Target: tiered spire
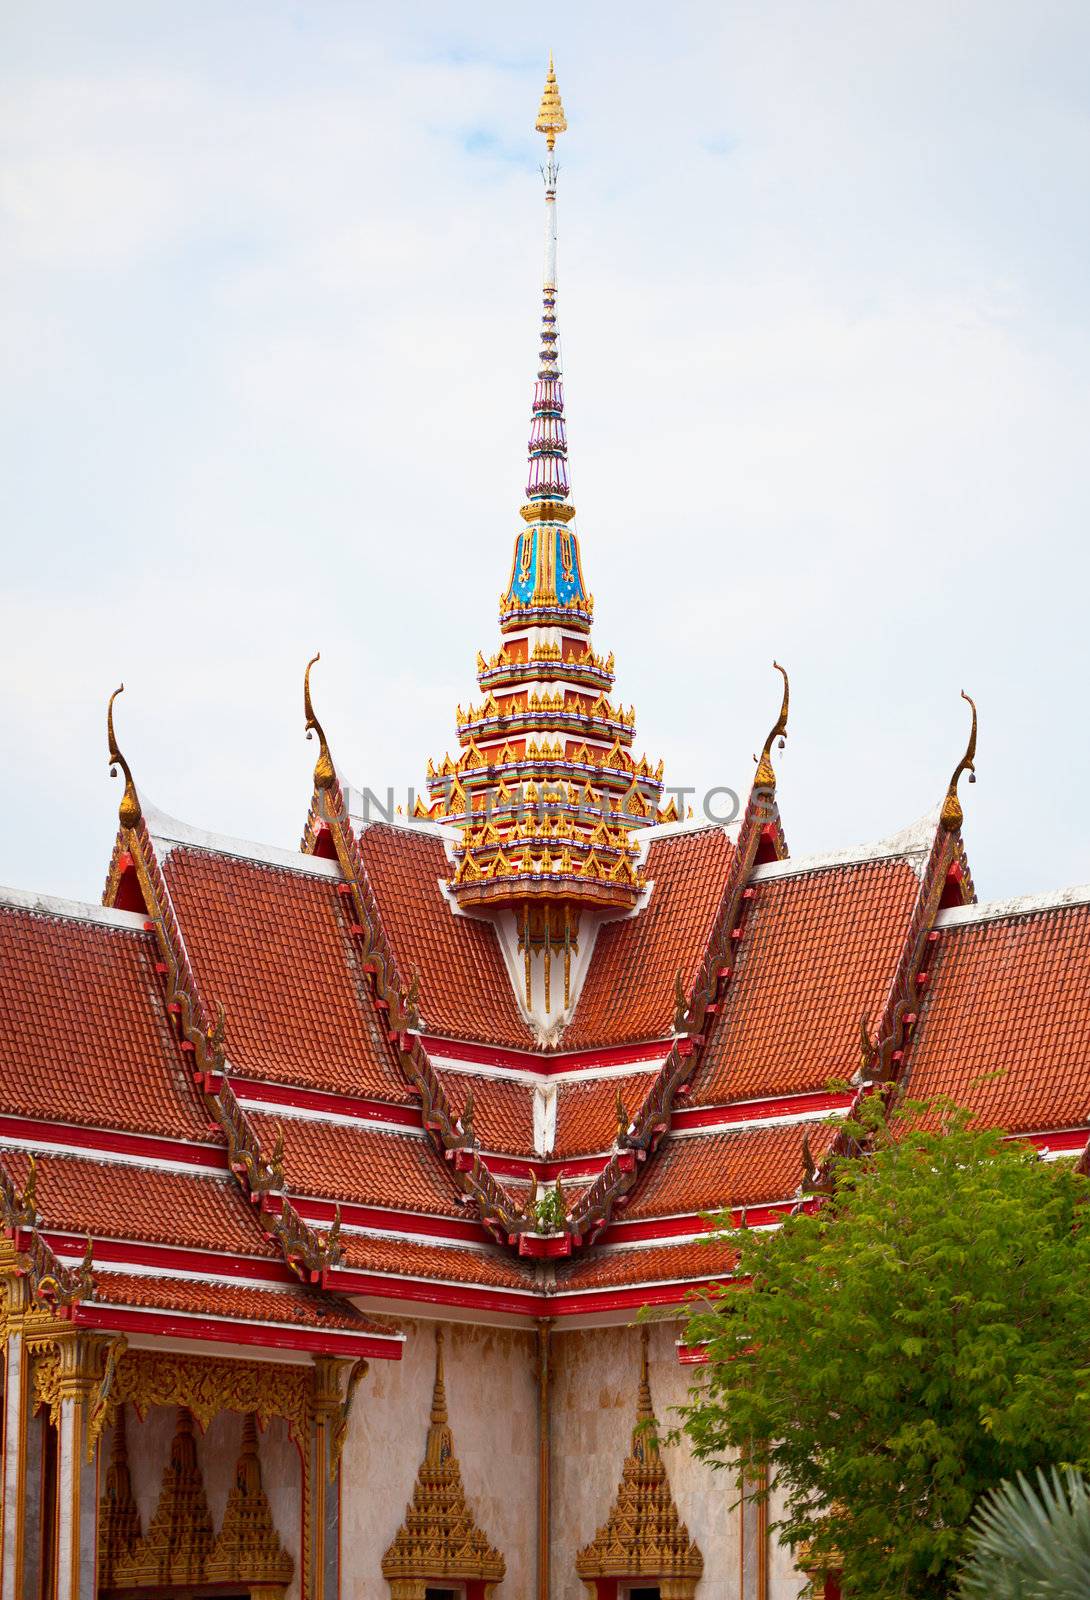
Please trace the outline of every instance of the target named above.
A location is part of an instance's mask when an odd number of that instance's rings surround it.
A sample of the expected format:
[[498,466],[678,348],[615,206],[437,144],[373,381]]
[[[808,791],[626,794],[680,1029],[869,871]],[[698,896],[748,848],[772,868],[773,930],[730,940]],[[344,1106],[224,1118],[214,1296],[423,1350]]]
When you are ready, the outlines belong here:
[[650,1392],[648,1365],[648,1329],[641,1329],[641,1360],[636,1419],[629,1453],[624,1462],[622,1476],[607,1522],[599,1528],[594,1540],[576,1555],[576,1572],[586,1581],[624,1577],[644,1577],[670,1583],[669,1593],[677,1600],[689,1600],[703,1572],[703,1555],[681,1522],[655,1436],[656,1423]]
[[486,1597],[505,1577],[504,1557],[493,1547],[476,1522],[466,1499],[448,1416],[443,1369],[443,1330],[437,1327],[435,1379],[425,1453],[404,1522],[382,1560],[382,1572],[390,1586],[392,1600],[422,1600],[430,1581],[457,1580],[480,1584]]
[[[584,581],[570,491],[557,313],[557,167],[554,144],[567,125],[551,59],[535,127],[545,135],[545,248],[541,334],[530,425],[528,478],[509,582],[500,602],[501,650],[489,658],[477,655],[481,702],[457,713],[460,754],[428,769],[430,804],[418,803],[416,813],[463,829],[452,886],[460,906],[515,913],[525,968],[525,1005],[560,1021],[571,1002],[571,966],[582,910],[629,911],[638,904],[642,883],[632,831],[677,816],[673,807],[662,812],[662,764],[633,756],[635,712],[612,701],[613,657],[596,654],[589,640],[594,603]],[[550,982],[553,954],[563,958],[563,984]]]

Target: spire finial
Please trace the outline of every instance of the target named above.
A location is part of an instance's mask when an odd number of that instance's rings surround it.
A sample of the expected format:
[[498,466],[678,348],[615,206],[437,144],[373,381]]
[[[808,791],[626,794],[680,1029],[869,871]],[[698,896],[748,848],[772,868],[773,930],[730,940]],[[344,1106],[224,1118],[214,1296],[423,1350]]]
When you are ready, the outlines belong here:
[[941,826],[948,832],[957,832],[961,827],[965,817],[957,791],[959,779],[964,771],[969,770],[971,782],[975,782],[975,759],[977,735],[977,712],[974,700],[962,690],[961,697],[970,705],[972,714],[970,735],[965,753],[952,774],[940,815]]
[[770,731],[765,742],[754,779],[754,788],[775,789],[776,779],[771,760],[771,752],[774,742],[779,739],[781,749],[787,733],[789,702],[789,682],[787,672],[778,662],[774,661],[773,666],[783,677],[783,694],[781,707],[778,719]]
[[125,778],[125,788],[119,807],[119,820],[123,828],[135,828],[141,820],[141,809],[130,767],[118,746],[114,729],[113,710],[114,700],[125,690],[122,682],[110,696],[108,704],[107,721],[109,760],[111,776],[117,776],[117,771],[120,766]]
[[550,153],[554,150],[556,136],[568,129],[555,74],[552,53],[550,49],[549,65],[535,126],[536,131],[545,134],[547,146]]
[[436,1355],[435,1376],[430,1420],[432,1424],[445,1425],[449,1422],[445,1392],[443,1346],[444,1338],[442,1326],[436,1326]]
[[314,782],[317,789],[331,788],[335,780],[335,771],[324,732],[314,713],[310,690],[310,670],[320,659],[320,651],[308,663],[305,671],[304,688],[304,704],[306,735],[308,741],[315,732],[318,737],[320,748],[314,771]]
[[638,1416],[640,1421],[653,1420],[654,1415],[649,1380],[649,1329],[645,1324],[641,1329],[641,1343],[640,1374],[638,1396]]

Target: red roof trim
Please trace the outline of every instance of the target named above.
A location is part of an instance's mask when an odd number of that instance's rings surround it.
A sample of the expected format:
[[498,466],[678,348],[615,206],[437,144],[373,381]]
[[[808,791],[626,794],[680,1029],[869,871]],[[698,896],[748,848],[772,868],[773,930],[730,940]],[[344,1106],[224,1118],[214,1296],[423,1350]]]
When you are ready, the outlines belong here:
[[161,1337],[223,1342],[265,1348],[294,1350],[316,1354],[377,1359],[401,1360],[403,1342],[395,1336],[385,1336],[333,1329],[325,1330],[276,1324],[127,1307],[84,1301],[73,1306],[72,1321],[79,1326],[117,1332],[153,1334]]
[[422,1034],[421,1041],[430,1056],[478,1065],[535,1073],[545,1077],[560,1073],[584,1070],[591,1071],[642,1062],[658,1063],[669,1049],[673,1039],[669,1037],[607,1048],[591,1048],[567,1052],[550,1051],[546,1054],[491,1046]]
[[845,1110],[853,1104],[856,1097],[854,1089],[843,1092],[820,1092],[741,1102],[731,1104],[675,1109],[671,1124],[673,1131],[743,1125],[750,1122],[778,1119],[789,1120],[812,1114]]
[[480,1223],[426,1213],[417,1213],[356,1204],[293,1196],[292,1203],[303,1219],[329,1226],[339,1208],[345,1229],[361,1228],[394,1236],[412,1235],[427,1238],[443,1238],[454,1241],[480,1244],[483,1238]]
[[203,1171],[222,1173],[227,1172],[226,1147],[220,1143],[206,1145],[158,1136],[123,1132],[116,1130],[0,1114],[0,1143],[24,1146],[37,1150],[77,1151],[103,1154],[141,1157],[150,1165],[167,1162],[189,1165]]
[[[419,1106],[411,1103],[399,1105],[378,1100],[279,1084],[271,1081],[237,1077],[232,1074],[231,1085],[238,1100],[250,1106],[277,1106],[351,1118],[384,1126],[421,1130],[422,1122]],[[209,1092],[218,1092],[218,1080],[213,1080],[214,1085]]]
[[[168,1245],[116,1238],[106,1239],[93,1236],[93,1268],[138,1266],[156,1269],[163,1275],[190,1274],[297,1286],[299,1279],[280,1257],[253,1257],[186,1246]],[[83,1257],[87,1236],[56,1231],[47,1227],[38,1230],[58,1257],[78,1262]]]

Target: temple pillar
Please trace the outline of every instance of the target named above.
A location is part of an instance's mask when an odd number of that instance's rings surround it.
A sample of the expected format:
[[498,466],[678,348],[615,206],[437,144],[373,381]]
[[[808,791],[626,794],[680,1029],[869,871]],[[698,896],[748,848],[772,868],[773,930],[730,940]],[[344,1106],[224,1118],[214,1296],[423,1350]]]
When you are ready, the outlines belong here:
[[101,1373],[101,1341],[94,1336],[67,1329],[58,1338],[59,1371],[58,1376],[57,1528],[56,1539],[56,1600],[95,1600],[97,1577],[98,1455],[97,1445],[89,1451],[89,1414]]
[[344,1437],[341,1425],[345,1422],[340,1382],[343,1360],[330,1357],[315,1357],[313,1414],[310,1429],[309,1447],[304,1464],[311,1530],[311,1569],[303,1575],[303,1600],[340,1600],[340,1466]]
[[[36,1524],[39,1511],[41,1467],[41,1431],[30,1426],[30,1363],[25,1328],[28,1300],[25,1279],[13,1275],[4,1279],[3,1420],[2,1521],[0,1525],[0,1600],[23,1600],[26,1578],[32,1575],[36,1592],[38,1539],[28,1539],[28,1523]],[[31,1573],[27,1571],[27,1544],[32,1548]]]

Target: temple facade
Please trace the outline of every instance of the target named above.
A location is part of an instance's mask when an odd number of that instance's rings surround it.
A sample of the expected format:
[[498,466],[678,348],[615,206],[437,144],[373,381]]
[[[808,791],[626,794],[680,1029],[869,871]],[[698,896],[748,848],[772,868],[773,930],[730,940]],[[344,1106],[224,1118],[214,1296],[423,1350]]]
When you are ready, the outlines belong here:
[[837,1593],[836,1574],[802,1571],[775,1537],[776,1499],[737,1499],[728,1481],[656,1435],[685,1397],[699,1353],[680,1344],[677,1309],[692,1292],[731,1278],[732,1260],[708,1213],[764,1229],[822,1200],[841,1125],[860,1094],[950,1095],[1050,1158],[1085,1161],[1090,1130],[1090,887],[1025,901],[979,902],[966,855],[959,781],[975,769],[976,726],[933,812],[885,840],[810,859],[789,854],[774,763],[790,717],[787,672],[770,673],[770,724],[740,817],[728,827],[682,816],[664,798],[662,765],[635,744],[635,714],[614,696],[614,656],[599,652],[569,483],[558,317],[556,142],[567,126],[551,63],[536,126],[545,138],[545,272],[525,488],[494,642],[477,655],[477,686],[412,818],[369,822],[318,716],[319,676],[306,666],[302,723],[318,752],[298,850],[208,834],[155,811],[141,794],[108,706],[108,754],[124,788],[100,906],[0,890],[0,1338],[3,1354],[0,1600],[249,1595],[265,1600],[784,1600]]

